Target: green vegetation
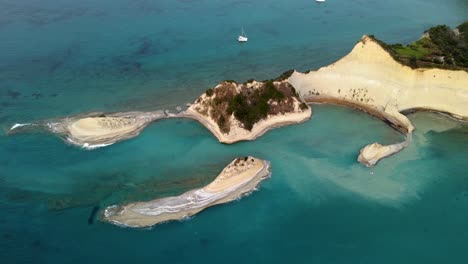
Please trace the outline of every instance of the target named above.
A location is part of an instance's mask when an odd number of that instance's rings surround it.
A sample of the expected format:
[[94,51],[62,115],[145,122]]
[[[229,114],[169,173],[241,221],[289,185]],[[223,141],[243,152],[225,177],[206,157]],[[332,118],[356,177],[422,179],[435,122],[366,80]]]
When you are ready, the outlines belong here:
[[205,92],[208,97],[211,97],[212,96],[214,92],[212,88],[208,89],[207,88],[206,92]]
[[227,114],[230,115],[233,113],[237,120],[239,120],[243,125],[245,129],[250,130],[252,129],[253,125],[263,118],[266,118],[270,110],[270,106],[268,102],[271,100],[279,102],[285,98],[284,94],[276,88],[272,81],[267,81],[262,88],[256,90],[250,94],[240,93],[234,96],[234,98],[229,101],[228,104]]
[[[275,115],[288,113],[296,111],[295,104],[297,101],[302,102],[296,90],[286,81],[276,81],[279,79],[286,79],[292,74],[293,70],[284,73],[278,78],[274,80],[268,80],[253,84],[254,80],[248,80],[246,83],[240,84],[234,82],[224,81],[214,89],[208,89],[206,92],[207,97],[214,96],[210,99],[197,99],[197,103],[201,104],[197,111],[201,114],[206,115],[208,111],[211,118],[216,121],[220,130],[224,133],[229,133],[231,126],[231,116],[238,120],[246,130],[251,130],[257,122],[271,115]],[[308,109],[308,105],[304,103],[299,105],[302,111]]]
[[398,44],[388,45],[372,36],[370,36],[392,55],[393,58],[403,64],[413,68],[424,67],[433,67],[453,69],[457,70],[462,69],[466,70],[468,67],[468,21],[457,27],[458,32],[451,30],[448,26],[442,25],[431,28],[425,32],[425,36],[419,40],[407,45]]
[[[430,38],[434,44],[436,44],[439,49],[440,54],[437,55],[446,56],[445,62],[449,64],[459,65],[463,67],[468,67],[468,47],[466,41],[466,37],[459,35],[452,31],[449,27],[445,26],[437,26],[429,29]],[[462,23],[462,28],[465,29]]]
[[[270,80],[265,80],[261,82],[278,81],[283,81],[287,79],[293,74],[295,70],[293,68],[282,73],[281,75],[274,79]],[[254,79],[250,79],[245,82],[244,83],[244,84],[251,83],[255,81]]]
[[459,33],[463,35],[465,40],[465,43],[468,43],[468,22],[464,22],[464,23],[458,26],[457,28],[459,31]]
[[428,46],[425,44],[429,41],[426,37],[422,39],[417,41],[406,46],[399,44],[390,45],[390,47],[394,49],[398,54],[405,56],[411,57],[415,57],[416,59],[420,59],[430,54],[431,53],[429,49],[424,47]]
[[290,69],[290,70],[283,72],[280,76],[275,79],[275,81],[282,81],[287,79],[294,73],[294,69]]

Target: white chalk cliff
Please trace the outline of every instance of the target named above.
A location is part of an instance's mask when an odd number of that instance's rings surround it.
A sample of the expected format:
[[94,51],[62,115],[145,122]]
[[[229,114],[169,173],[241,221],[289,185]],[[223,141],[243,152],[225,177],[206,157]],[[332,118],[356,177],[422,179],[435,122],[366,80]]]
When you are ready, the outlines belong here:
[[[363,36],[350,53],[338,61],[328,66],[306,74],[297,72],[293,73],[289,81],[304,100],[311,102],[330,102],[355,106],[387,120],[401,131],[411,133],[414,129],[413,125],[401,112],[414,109],[421,109],[432,110],[447,113],[458,119],[468,119],[468,72],[463,70],[427,69],[413,69],[398,62],[378,43],[368,36]],[[365,165],[372,166],[380,159],[395,153],[402,149],[409,143],[409,138],[405,144],[400,143],[396,146],[383,146],[379,144],[371,144],[362,150],[358,159]]]

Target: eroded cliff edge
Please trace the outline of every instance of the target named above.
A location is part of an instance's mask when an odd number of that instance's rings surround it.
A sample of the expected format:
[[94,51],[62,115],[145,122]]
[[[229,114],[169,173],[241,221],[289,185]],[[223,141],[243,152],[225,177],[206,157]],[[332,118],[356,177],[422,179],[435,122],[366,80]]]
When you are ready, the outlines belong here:
[[295,72],[290,76],[289,81],[303,99],[309,102],[332,103],[348,105],[361,109],[387,121],[400,131],[408,134],[407,141],[388,146],[383,146],[377,143],[370,144],[361,150],[358,160],[368,166],[373,166],[381,159],[399,151],[408,145],[411,138],[410,134],[415,129],[406,116],[402,112],[418,109],[422,109],[446,113],[456,118],[466,120],[468,116],[468,74],[466,70],[450,70],[434,68],[430,69],[423,68],[413,69],[398,62],[374,39],[364,35],[350,53],[338,61],[330,65],[308,73]]

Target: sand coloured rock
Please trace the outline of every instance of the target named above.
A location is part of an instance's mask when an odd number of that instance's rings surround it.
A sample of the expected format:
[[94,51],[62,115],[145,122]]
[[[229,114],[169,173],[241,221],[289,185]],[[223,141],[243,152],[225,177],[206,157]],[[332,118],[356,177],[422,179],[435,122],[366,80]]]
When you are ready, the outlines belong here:
[[162,198],[147,202],[138,202],[125,205],[116,205],[106,208],[103,213],[102,220],[121,226],[134,227],[148,227],[156,224],[173,220],[180,220],[193,215],[207,208],[215,205],[229,202],[237,199],[253,191],[260,183],[270,175],[270,162],[252,157],[246,157],[244,158],[238,158],[231,162],[218,176],[213,182],[202,188],[189,191],[178,196]]
[[[224,112],[229,111],[229,101],[234,100],[225,94],[231,92],[233,97],[242,93],[252,95],[264,88],[265,84],[269,81],[261,82],[254,81],[241,84],[233,82],[222,82],[213,89],[212,96],[205,93],[198,98],[186,111],[186,115],[199,121],[217,137],[220,142],[230,144],[240,141],[253,140],[262,135],[272,128],[304,122],[311,118],[312,112],[311,107],[300,108],[303,102],[290,85],[287,80],[279,80],[270,82],[279,90],[282,90],[284,94],[290,93],[282,99],[277,100],[269,99],[268,104],[270,109],[268,114],[265,118],[261,118],[249,129],[241,121],[237,119],[235,113],[230,114],[222,117],[229,126],[228,129],[222,129],[216,119],[220,112]],[[219,101],[226,104],[224,110],[220,105]]]
[[[411,133],[415,128],[402,112],[414,109],[421,109],[437,111],[447,113],[456,118],[467,120],[468,116],[468,72],[462,70],[426,69],[413,69],[396,62],[376,41],[364,35],[350,53],[337,62],[306,74],[297,72],[293,73],[289,80],[304,100],[311,102],[322,102],[349,105],[364,110],[389,122],[404,133]],[[359,160],[370,166],[380,159],[403,149],[407,144],[396,143],[396,147],[392,145],[379,147],[375,145],[365,147]],[[371,157],[372,162],[366,162],[367,156]]]

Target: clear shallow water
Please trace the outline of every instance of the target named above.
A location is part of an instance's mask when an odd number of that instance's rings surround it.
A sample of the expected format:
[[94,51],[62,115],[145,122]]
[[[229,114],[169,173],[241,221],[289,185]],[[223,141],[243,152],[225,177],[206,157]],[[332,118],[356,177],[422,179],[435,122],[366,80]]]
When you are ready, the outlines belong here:
[[[151,124],[139,137],[98,150],[86,151],[66,145],[57,137],[47,134],[0,136],[0,256],[3,263],[112,263],[125,261],[171,263],[241,262],[348,263],[467,263],[468,183],[464,166],[468,156],[467,126],[436,114],[418,113],[410,116],[417,129],[410,147],[369,170],[355,162],[359,148],[371,142],[392,143],[403,137],[381,122],[363,113],[341,107],[314,105],[314,119],[304,124],[273,130],[256,141],[229,145],[219,144],[209,132],[196,122],[188,120],[167,120]],[[207,88],[224,79],[272,78],[290,67],[304,70],[325,65],[346,54],[363,33],[372,33],[386,41],[408,42],[418,37],[425,28],[441,23],[453,26],[466,19],[467,1],[330,1],[322,6],[309,1],[125,1],[0,1],[0,127],[5,128],[15,123],[94,110],[164,109],[191,101]],[[238,202],[211,208],[190,220],[160,225],[151,230],[123,229],[99,222],[87,223],[93,207],[176,194],[209,183],[234,156],[252,155],[272,161],[273,175],[258,191]],[[250,38],[248,45],[239,46],[234,41],[242,24]]]
[[[103,149],[86,151],[66,146],[57,137],[42,135],[26,135],[1,139],[2,152],[2,175],[0,232],[2,236],[2,256],[14,263],[20,262],[67,263],[130,261],[160,261],[164,263],[194,263],[206,261],[240,262],[256,263],[265,261],[280,263],[284,261],[322,263],[411,263],[453,261],[467,261],[465,247],[468,235],[465,231],[468,205],[468,184],[464,167],[468,146],[466,139],[467,126],[435,114],[418,112],[410,117],[418,129],[410,146],[400,154],[381,161],[377,167],[368,169],[355,162],[358,149],[371,141],[387,143],[401,140],[401,136],[381,122],[360,112],[341,107],[320,105],[314,107],[314,118],[306,123],[274,130],[254,142],[236,144],[231,146],[218,144],[213,136],[198,123],[187,120],[168,120],[154,123],[137,138]],[[207,184],[233,157],[250,154],[273,161],[272,177],[261,185],[260,190],[237,202],[208,209],[188,221],[158,225],[151,230],[136,230],[120,228],[96,221],[91,225],[87,222],[94,205],[104,206],[118,202],[141,200],[178,193]],[[363,125],[370,129],[362,132]]]
[[[204,90],[225,79],[247,80],[251,78],[262,79],[272,78],[289,69],[309,70],[328,64],[346,55],[363,34],[373,34],[386,41],[406,43],[417,39],[427,27],[443,23],[454,26],[466,20],[467,3],[463,0],[404,0],[384,1],[362,0],[353,1],[333,0],[321,5],[310,0],[270,1],[229,0],[220,2],[212,0],[194,1],[102,0],[98,1],[46,0],[0,0],[0,32],[2,36],[0,43],[0,125],[96,110],[161,109],[192,101]],[[250,38],[248,45],[239,45],[235,40],[240,31],[242,25]]]

